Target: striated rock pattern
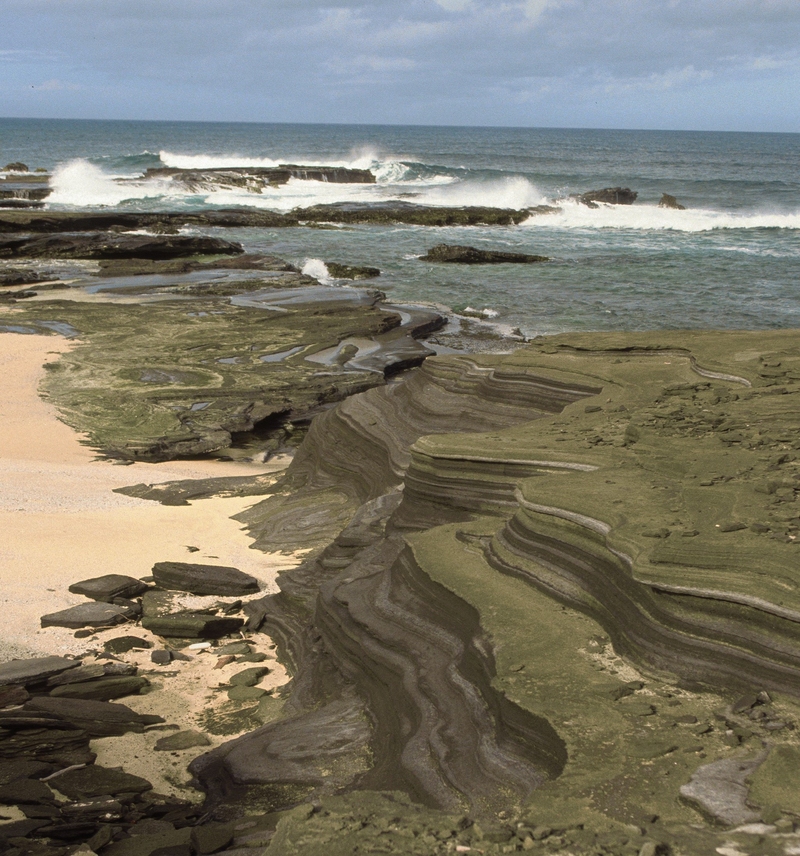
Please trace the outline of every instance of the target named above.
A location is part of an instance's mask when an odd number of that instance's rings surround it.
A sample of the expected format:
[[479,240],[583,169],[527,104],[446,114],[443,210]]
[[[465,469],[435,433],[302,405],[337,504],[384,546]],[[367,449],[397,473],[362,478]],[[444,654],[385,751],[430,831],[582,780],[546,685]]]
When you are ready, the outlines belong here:
[[[794,416],[800,400],[800,347],[793,332],[727,333],[571,334],[545,338],[508,356],[433,358],[402,385],[374,389],[349,399],[317,419],[275,495],[241,516],[265,550],[316,542],[316,556],[280,578],[281,593],[248,605],[249,625],[269,630],[294,676],[282,719],[198,758],[192,770],[216,801],[236,799],[255,787],[274,808],[337,791],[402,791],[425,806],[487,818],[504,811],[533,814],[546,829],[541,840],[572,824],[596,830],[608,824],[665,825],[656,839],[690,853],[709,805],[739,805],[740,814],[715,813],[717,823],[781,818],[794,804],[776,785],[758,785],[776,803],[759,805],[736,777],[716,777],[711,790],[688,784],[702,763],[750,758],[790,737],[800,692],[800,602],[797,557],[800,429]],[[297,814],[281,832],[291,839],[306,822]]]

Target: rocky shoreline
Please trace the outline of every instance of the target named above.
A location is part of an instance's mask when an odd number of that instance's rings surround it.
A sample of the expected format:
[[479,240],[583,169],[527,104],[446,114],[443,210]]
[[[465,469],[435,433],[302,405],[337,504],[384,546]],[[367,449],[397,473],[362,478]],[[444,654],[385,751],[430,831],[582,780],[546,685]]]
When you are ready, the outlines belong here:
[[[572,334],[540,338],[510,353],[433,355],[423,340],[446,323],[436,311],[391,306],[375,289],[324,287],[283,260],[168,232],[186,216],[239,217],[237,212],[135,215],[14,212],[0,215],[0,229],[27,232],[0,242],[9,281],[0,329],[72,335],[78,344],[46,370],[45,393],[93,448],[122,463],[198,456],[255,461],[291,449],[294,459],[279,481],[259,476],[131,485],[120,493],[177,506],[208,495],[262,498],[237,516],[260,551],[304,551],[303,561],[278,576],[279,593],[265,593],[234,568],[162,561],[140,574],[67,581],[89,601],[42,619],[86,638],[86,655],[0,663],[1,836],[12,856],[162,856],[290,854],[517,852],[648,856],[705,852],[788,855],[800,847],[797,557],[800,358],[795,332]],[[115,770],[97,741],[139,740],[139,755],[171,754],[186,773],[171,794],[135,770]],[[443,261],[541,263],[542,257],[510,258],[453,245],[436,249]],[[59,300],[35,281],[11,283],[28,257],[47,261]],[[167,712],[170,680],[194,701],[175,730]],[[361,209],[338,205],[336,216],[364,216]],[[147,236],[113,230],[154,227]]]

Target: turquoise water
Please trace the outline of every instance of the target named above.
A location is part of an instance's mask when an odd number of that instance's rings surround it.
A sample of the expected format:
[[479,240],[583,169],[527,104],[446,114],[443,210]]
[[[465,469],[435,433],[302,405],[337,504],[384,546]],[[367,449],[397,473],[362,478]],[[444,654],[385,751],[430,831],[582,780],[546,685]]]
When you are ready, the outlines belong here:
[[[0,164],[17,160],[54,170],[51,208],[119,207],[127,210],[249,206],[283,211],[320,202],[403,200],[425,205],[485,205],[520,208],[543,204],[556,205],[557,214],[533,217],[516,227],[441,229],[366,226],[347,229],[217,230],[255,250],[274,252],[302,265],[317,260],[373,265],[384,271],[377,283],[392,299],[483,310],[497,323],[521,328],[526,335],[555,331],[700,327],[749,328],[800,327],[800,135],[593,130],[83,121],[0,119]],[[378,179],[375,185],[341,185],[299,181],[259,194],[220,189],[191,193],[179,190],[168,181],[140,178],[147,167],[272,165],[280,163],[327,163],[372,168]],[[481,267],[435,266],[418,260],[431,245],[443,242],[545,254],[554,260],[546,265]],[[605,206],[593,211],[570,200],[570,194],[620,184],[640,193],[634,206]],[[674,195],[688,209],[680,212],[656,207],[663,192]]]

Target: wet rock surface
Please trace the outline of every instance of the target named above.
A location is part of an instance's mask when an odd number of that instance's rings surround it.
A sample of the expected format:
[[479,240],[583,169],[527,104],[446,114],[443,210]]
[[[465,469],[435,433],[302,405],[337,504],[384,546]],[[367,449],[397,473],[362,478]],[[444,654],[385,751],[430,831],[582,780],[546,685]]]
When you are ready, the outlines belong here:
[[597,203],[630,205],[634,203],[638,196],[637,192],[633,191],[629,188],[615,187],[611,187],[585,192],[577,197],[581,203],[590,207],[597,207]]
[[178,257],[202,255],[233,255],[244,252],[241,246],[218,238],[172,235],[111,235],[103,233],[84,233],[76,235],[17,237],[0,237],[0,258],[97,259],[139,258],[146,259],[168,259]]
[[472,265],[477,264],[500,264],[504,263],[525,264],[530,264],[550,261],[548,257],[536,255],[490,250],[484,250],[469,246],[441,244],[433,247],[423,256],[419,257],[421,261]]

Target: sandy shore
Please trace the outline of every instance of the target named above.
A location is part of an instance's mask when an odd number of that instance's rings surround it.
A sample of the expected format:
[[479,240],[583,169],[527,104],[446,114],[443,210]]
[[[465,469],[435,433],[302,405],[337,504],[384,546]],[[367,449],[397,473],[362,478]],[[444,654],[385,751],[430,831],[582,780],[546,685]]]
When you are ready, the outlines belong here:
[[284,463],[250,465],[218,462],[176,462],[123,466],[96,460],[92,450],[80,442],[80,435],[58,420],[56,410],[36,393],[47,361],[55,359],[71,345],[59,337],[9,334],[0,334],[0,585],[4,627],[0,647],[0,660],[46,654],[84,653],[87,641],[75,639],[71,630],[39,627],[39,616],[85,601],[66,590],[72,582],[107,573],[120,573],[140,577],[148,574],[155,561],[170,560],[208,562],[234,566],[259,578],[266,590],[273,590],[276,572],[297,563],[292,557],[249,550],[250,539],[230,517],[255,502],[252,498],[206,499],[187,506],[169,507],[112,493],[114,488],[141,482],[154,483],[179,479],[277,472]]

